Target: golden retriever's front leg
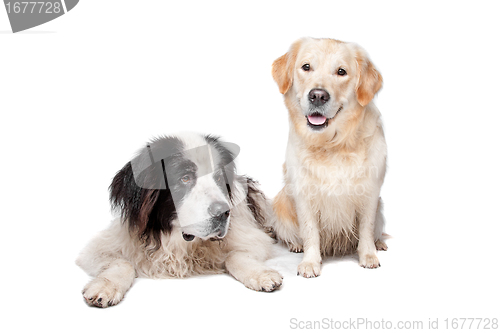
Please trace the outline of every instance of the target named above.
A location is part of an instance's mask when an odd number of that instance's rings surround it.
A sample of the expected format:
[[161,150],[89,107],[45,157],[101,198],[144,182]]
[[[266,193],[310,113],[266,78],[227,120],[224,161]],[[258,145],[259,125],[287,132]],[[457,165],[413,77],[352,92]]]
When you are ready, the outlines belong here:
[[279,288],[282,283],[282,277],[280,273],[264,265],[264,263],[250,256],[250,253],[242,251],[236,251],[230,253],[225,263],[227,271],[236,279],[244,284],[247,288],[259,291],[271,292]]
[[297,205],[297,210],[300,227],[300,234],[304,244],[304,253],[302,261],[298,267],[298,275],[308,278],[320,276],[321,272],[321,263],[322,265],[320,249],[320,236],[317,217],[310,209],[310,207],[303,203],[305,201],[297,201],[302,203]]
[[365,268],[376,268],[381,267],[376,253],[375,236],[375,221],[377,212],[377,208],[379,200],[378,193],[365,202],[365,206],[359,211],[359,240],[358,247],[359,265]]

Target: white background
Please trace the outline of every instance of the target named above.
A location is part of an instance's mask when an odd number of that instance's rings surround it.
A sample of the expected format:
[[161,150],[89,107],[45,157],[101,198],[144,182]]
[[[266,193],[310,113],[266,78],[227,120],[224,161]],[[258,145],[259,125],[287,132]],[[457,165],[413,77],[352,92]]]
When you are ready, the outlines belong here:
[[[1,246],[2,270],[1,277],[2,323],[13,331],[152,331],[159,332],[200,331],[288,331],[293,317],[300,321],[329,319],[340,320],[363,318],[374,321],[422,320],[426,328],[429,318],[438,319],[442,329],[446,318],[499,316],[499,132],[500,27],[496,2],[428,2],[280,1],[213,2],[83,0],[67,15],[23,33],[11,34],[6,11],[0,8],[1,203],[2,207]],[[322,276],[310,280],[294,275],[303,254],[292,254],[279,247],[280,256],[267,263],[285,275],[282,290],[269,294],[251,291],[226,274],[177,280],[137,280],[120,305],[103,310],[85,306],[80,291],[90,278],[73,263],[79,252],[96,232],[106,227],[111,219],[107,188],[116,171],[152,136],[184,130],[218,134],[240,146],[239,170],[257,179],[271,198],[279,191],[288,129],[287,112],[271,74],[271,62],[286,52],[292,42],[302,36],[327,37],[356,42],[365,48],[384,77],[384,87],[375,100],[383,116],[389,152],[389,168],[382,194],[385,204],[389,251],[378,255],[383,266],[375,271],[359,268],[354,257],[324,260]]]

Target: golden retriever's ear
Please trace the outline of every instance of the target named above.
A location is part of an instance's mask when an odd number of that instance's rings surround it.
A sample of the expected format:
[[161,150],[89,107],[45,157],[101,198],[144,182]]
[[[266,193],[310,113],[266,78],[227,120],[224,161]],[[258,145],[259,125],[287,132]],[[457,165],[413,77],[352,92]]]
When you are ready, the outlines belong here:
[[294,67],[297,56],[298,51],[303,40],[298,40],[293,44],[288,52],[282,56],[275,60],[272,66],[272,74],[273,78],[278,85],[281,94],[285,94],[289,90],[293,83]]
[[357,99],[360,105],[365,106],[374,98],[375,94],[379,91],[382,86],[383,81],[382,77],[368,57],[365,51],[358,47],[357,46],[356,54],[356,58],[358,66],[358,82],[356,88],[356,93]]

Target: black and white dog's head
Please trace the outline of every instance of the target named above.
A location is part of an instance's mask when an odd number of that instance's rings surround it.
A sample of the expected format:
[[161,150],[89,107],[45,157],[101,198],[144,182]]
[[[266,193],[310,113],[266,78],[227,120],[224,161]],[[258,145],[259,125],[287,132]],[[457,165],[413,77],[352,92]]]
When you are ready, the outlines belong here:
[[240,149],[234,144],[219,141],[218,137],[190,134],[157,138],[148,144],[128,163],[117,173],[110,186],[110,199],[113,206],[121,209],[122,218],[124,222],[129,224],[131,231],[137,232],[157,249],[160,245],[160,234],[171,232],[174,228],[183,234],[184,240],[191,241],[196,237],[204,240],[224,238],[228,230],[234,196],[235,172],[234,160]]

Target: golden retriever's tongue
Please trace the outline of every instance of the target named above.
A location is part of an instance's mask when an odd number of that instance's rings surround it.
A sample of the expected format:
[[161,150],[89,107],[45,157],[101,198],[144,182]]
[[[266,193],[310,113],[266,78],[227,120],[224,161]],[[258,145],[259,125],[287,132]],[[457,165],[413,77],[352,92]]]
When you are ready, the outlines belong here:
[[326,117],[319,115],[310,115],[307,117],[309,122],[313,125],[323,125],[326,121]]

